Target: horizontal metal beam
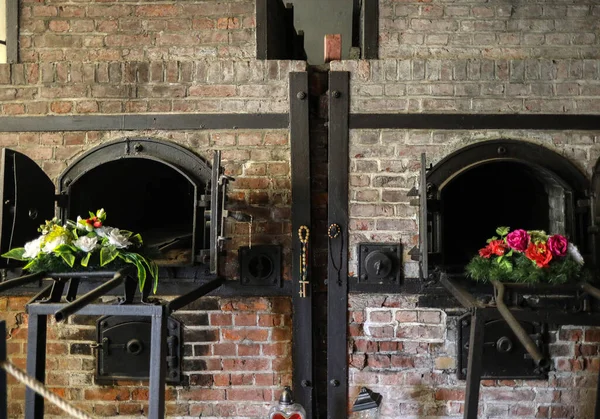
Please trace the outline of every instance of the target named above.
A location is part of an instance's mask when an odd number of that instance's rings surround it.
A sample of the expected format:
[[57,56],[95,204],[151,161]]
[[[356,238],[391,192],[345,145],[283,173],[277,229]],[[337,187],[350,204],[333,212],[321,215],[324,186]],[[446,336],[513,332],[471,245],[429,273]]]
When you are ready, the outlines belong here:
[[365,114],[350,114],[350,129],[445,129],[452,130],[475,129],[516,129],[539,130],[600,130],[600,115],[530,114],[416,114],[405,113],[399,114]]
[[[282,287],[254,287],[241,285],[239,281],[227,280],[224,284],[217,289],[210,292],[210,296],[217,297],[264,297],[291,296],[292,292],[292,285],[291,281],[282,281]],[[159,283],[157,297],[164,296],[177,296],[186,294],[195,290],[208,281],[192,281],[184,279],[174,278],[160,278]],[[5,295],[21,296],[27,296],[36,294],[53,282],[44,280],[41,287],[36,285],[29,285],[12,288],[10,292],[6,292]],[[78,288],[79,293],[85,293],[101,285],[106,281],[88,277],[87,279],[81,281]],[[105,295],[122,295],[122,292],[113,290]],[[65,278],[74,277],[71,273],[63,275]],[[108,279],[112,276],[108,274]]]
[[[561,312],[557,310],[551,310],[539,309],[534,311],[532,310],[514,308],[509,310],[515,318],[520,321],[547,323],[557,325],[600,326],[600,313],[575,313]],[[489,307],[478,309],[482,312],[486,321],[503,318],[497,308]]]
[[149,129],[172,130],[204,130],[227,129],[287,129],[289,125],[289,114],[120,114],[116,115],[21,116],[23,117],[11,116],[0,117],[0,132],[41,132],[66,131],[145,130]]
[[[77,313],[79,315],[99,315],[142,316],[155,316],[162,315],[164,308],[160,305],[151,305],[125,304],[121,305],[99,304],[91,304],[81,308]],[[56,303],[56,304],[35,303],[27,306],[27,312],[31,315],[52,315],[68,305]]]

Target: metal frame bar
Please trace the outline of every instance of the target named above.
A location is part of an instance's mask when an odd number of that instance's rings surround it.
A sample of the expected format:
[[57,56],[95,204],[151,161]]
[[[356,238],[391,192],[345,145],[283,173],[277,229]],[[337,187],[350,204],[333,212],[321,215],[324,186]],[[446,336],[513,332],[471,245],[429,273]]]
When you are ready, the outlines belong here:
[[[6,371],[2,368],[0,368],[0,418],[8,418],[7,391],[7,375]],[[5,321],[0,321],[0,362],[5,362],[7,359],[6,330],[6,325]]]
[[[82,307],[77,313],[81,315],[111,315],[152,317],[152,322],[149,397],[149,404],[148,417],[152,419],[163,419],[165,412],[165,399],[166,349],[166,328],[167,318],[164,305],[112,305],[92,304]],[[29,316],[27,352],[27,373],[41,382],[45,382],[46,341],[47,331],[46,324],[47,316],[55,313],[66,306],[62,304],[43,304],[35,303],[27,306]],[[44,399],[27,387],[25,414],[25,419],[44,419]]]
[[231,129],[287,129],[289,125],[289,114],[273,113],[271,114],[137,114],[93,115],[44,116],[0,117],[0,132],[43,132],[66,131],[143,130],[151,129],[164,130],[196,130]]
[[[30,312],[28,322],[27,357],[27,374],[32,377],[43,383],[45,382],[46,345],[47,335],[47,314],[38,314]],[[25,419],[43,419],[44,415],[44,399],[27,386],[25,397]]]
[[256,26],[256,54],[258,60],[264,60],[268,59],[268,26],[267,22],[268,10],[268,0],[256,0],[255,6]]
[[33,282],[40,281],[44,278],[46,272],[37,273],[26,275],[13,279],[5,281],[0,283],[0,292],[1,292]]
[[427,113],[417,114],[411,113],[391,114],[367,114],[355,113],[350,115],[350,129],[446,129],[450,130],[493,129],[559,130],[600,130],[600,115],[583,114],[579,115],[547,114],[434,114]]
[[[293,386],[295,399],[304,407],[308,418],[313,416],[314,381],[313,374],[313,351],[312,284],[307,284],[305,297],[300,297],[300,266],[301,250],[297,232],[301,226],[311,227],[311,188],[310,155],[309,108],[308,72],[291,72],[290,77],[290,88],[289,92],[290,108],[291,175],[292,205],[292,267],[293,341]],[[307,271],[311,279],[311,261],[309,256]]]
[[[237,281],[233,281],[227,280],[223,285],[214,291],[211,295],[219,297],[253,297],[288,296],[292,296],[292,285],[291,281],[282,281],[282,287],[249,287],[243,286]],[[169,296],[186,294],[195,290],[198,286],[209,281],[195,281],[184,278],[180,279],[176,282],[174,278],[161,277],[161,282],[156,296]],[[46,287],[51,287],[54,281],[43,280],[41,287],[29,285],[11,289],[11,295],[16,296],[33,295],[38,293]],[[91,278],[79,283],[78,293],[84,293],[100,285],[105,282]],[[111,291],[105,295],[119,295],[123,293],[116,291]]]
[[19,30],[19,2],[10,0],[2,0],[5,1],[6,13],[6,47],[7,63],[18,63]]
[[361,54],[363,59],[378,59],[379,22],[379,4],[378,0],[362,0],[361,21]]
[[204,296],[214,290],[220,287],[225,282],[225,278],[219,277],[211,281],[200,286],[194,290],[188,293],[179,296],[166,304],[166,315],[169,316],[172,312],[184,307],[194,301]]
[[346,408],[348,400],[347,328],[348,306],[348,191],[349,179],[349,72],[329,72],[329,134],[328,157],[328,225],[337,224],[340,230],[339,236],[331,241],[330,250],[333,254],[333,258],[338,259],[338,254],[341,256],[334,267],[332,257],[328,257],[328,283],[327,370],[328,391],[327,396],[327,413],[329,419],[345,419],[347,415]]
[[482,371],[482,356],[484,341],[484,332],[485,319],[481,309],[475,309],[472,314],[472,318],[469,342],[469,350],[467,370],[466,391],[465,396],[464,419],[478,419],[478,410],[480,386]]

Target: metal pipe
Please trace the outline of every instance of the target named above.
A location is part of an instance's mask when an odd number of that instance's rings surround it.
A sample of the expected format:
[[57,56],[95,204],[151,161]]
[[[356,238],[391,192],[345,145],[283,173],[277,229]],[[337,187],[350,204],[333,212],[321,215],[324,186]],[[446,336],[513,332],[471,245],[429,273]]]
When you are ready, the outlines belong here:
[[182,295],[169,302],[166,306],[166,315],[168,316],[174,311],[179,309],[204,296],[215,289],[221,286],[224,282],[226,278],[220,277],[204,284],[192,291]]
[[129,266],[114,273],[113,278],[100,286],[92,290],[56,312],[54,315],[56,321],[59,322],[66,320],[71,315],[98,298],[121,284],[125,279],[131,269]]
[[[61,278],[101,278],[112,277],[115,273],[115,271],[82,271],[78,272],[74,272],[56,273],[51,272],[46,274],[47,278],[57,279]],[[123,269],[130,268],[128,267]]]
[[586,282],[583,282],[579,284],[581,289],[593,297],[599,300],[600,300],[600,289],[597,288],[593,286]]
[[496,292],[496,305],[498,311],[521,343],[532,357],[536,365],[541,369],[545,371],[550,368],[550,363],[549,359],[542,355],[534,341],[531,338],[516,319],[504,302],[504,284],[495,280],[491,280]]
[[43,299],[48,297],[53,287],[53,283],[50,283],[37,294],[30,299],[26,304],[27,305],[38,302]]
[[447,273],[442,272],[440,276],[440,282],[465,308],[470,309],[478,307],[482,309],[483,304],[476,299],[473,295],[457,284],[448,277]]
[[47,274],[44,272],[35,273],[19,277],[11,280],[5,281],[0,283],[0,292],[33,282],[37,281],[43,278]]

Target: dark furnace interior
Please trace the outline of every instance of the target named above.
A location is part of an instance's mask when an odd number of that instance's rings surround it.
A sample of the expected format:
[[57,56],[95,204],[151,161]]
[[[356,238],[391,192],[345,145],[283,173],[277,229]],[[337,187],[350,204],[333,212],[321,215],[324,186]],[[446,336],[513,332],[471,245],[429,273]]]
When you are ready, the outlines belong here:
[[441,190],[442,244],[444,266],[458,270],[464,267],[480,248],[485,247],[487,239],[495,235],[496,228],[500,226],[508,226],[512,229],[521,228],[527,230],[539,229],[554,233],[565,233],[561,231],[554,231],[555,227],[560,229],[560,223],[551,226],[551,199],[557,191],[537,172],[526,164],[510,161],[492,161],[467,169],[454,178]]
[[[105,208],[107,215],[106,224],[110,226],[125,226],[132,231],[141,234],[145,245],[153,250],[159,251],[161,255],[157,261],[162,265],[185,265],[193,262],[191,253],[194,219],[194,204],[196,200],[196,193],[194,185],[178,171],[163,163],[143,158],[129,158],[117,160],[97,166],[71,184],[71,196],[69,206],[69,218],[74,219],[78,216],[87,217],[89,209]],[[203,229],[198,228],[198,239],[201,247],[208,238]]]

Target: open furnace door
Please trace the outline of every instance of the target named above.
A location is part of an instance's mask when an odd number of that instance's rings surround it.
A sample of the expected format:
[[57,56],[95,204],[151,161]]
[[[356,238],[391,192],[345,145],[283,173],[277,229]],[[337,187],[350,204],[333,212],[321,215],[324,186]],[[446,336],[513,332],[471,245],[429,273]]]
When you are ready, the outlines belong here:
[[[55,186],[50,179],[36,163],[24,154],[8,149],[3,149],[1,159],[1,183],[0,196],[2,204],[0,208],[0,255],[15,247],[23,247],[25,243],[36,238],[39,234],[37,230],[40,225],[54,217],[55,213]],[[12,260],[0,258],[0,268],[16,267],[19,262]]]

